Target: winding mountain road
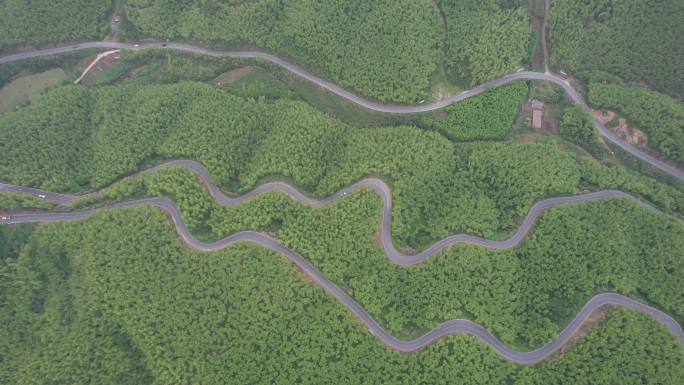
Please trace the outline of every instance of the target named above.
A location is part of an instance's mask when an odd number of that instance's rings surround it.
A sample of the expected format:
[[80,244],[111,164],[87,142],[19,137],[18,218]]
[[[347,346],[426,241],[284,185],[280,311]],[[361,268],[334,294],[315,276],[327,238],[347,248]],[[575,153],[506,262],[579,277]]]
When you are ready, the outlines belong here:
[[[579,329],[591,314],[600,308],[610,305],[625,307],[647,313],[663,325],[684,345],[684,333],[676,320],[657,309],[616,293],[599,294],[590,299],[571,322],[564,328],[557,339],[535,350],[527,352],[516,351],[506,346],[481,326],[471,321],[460,319],[447,321],[440,326],[413,340],[400,340],[385,331],[373,317],[343,290],[332,282],[306,259],[294,251],[282,245],[267,235],[252,231],[239,232],[213,243],[203,242],[192,236],[183,220],[180,212],[173,202],[166,198],[146,198],[78,212],[17,214],[0,223],[53,222],[82,220],[104,210],[121,209],[144,205],[152,205],[162,209],[170,215],[180,237],[190,247],[203,251],[213,251],[222,249],[236,242],[250,242],[285,255],[328,293],[344,304],[383,344],[392,349],[404,352],[418,351],[444,336],[456,334],[468,334],[478,338],[492,347],[504,358],[522,365],[533,365],[546,359],[559,350]],[[391,219],[392,201],[390,188],[379,179],[370,178],[364,179],[322,200],[310,198],[286,183],[278,182],[264,184],[239,197],[227,197],[213,182],[207,170],[197,162],[189,160],[175,160],[140,172],[133,177],[171,167],[187,167],[203,179],[212,197],[224,205],[237,205],[266,192],[277,191],[286,193],[300,203],[318,207],[327,205],[360,188],[367,187],[373,189],[383,197],[384,203],[382,215],[382,243],[388,258],[398,265],[410,265],[422,262],[449,246],[461,243],[471,243],[494,249],[512,248],[520,244],[544,210],[564,205],[618,197],[632,197],[620,191],[608,190],[575,196],[548,199],[535,204],[513,236],[503,241],[493,241],[464,234],[454,235],[440,240],[421,253],[409,256],[401,254],[393,245],[391,234]],[[80,196],[52,193],[37,189],[20,187],[7,184],[0,184],[0,191],[21,193],[34,196],[44,195],[46,199],[65,205],[73,203]]]
[[[285,69],[337,95],[355,103],[367,109],[388,113],[416,113],[432,111],[474,96],[493,88],[518,80],[542,80],[554,83],[562,87],[575,103],[588,110],[588,107],[582,98],[570,85],[567,81],[550,73],[543,73],[528,71],[516,72],[485,83],[453,96],[434,103],[415,106],[401,105],[388,105],[370,101],[356,95],[332,83],[322,79],[294,64],[271,54],[257,51],[218,51],[192,45],[175,43],[151,43],[139,44],[116,42],[86,42],[71,45],[19,53],[0,57],[0,64],[36,57],[53,55],[91,48],[106,49],[120,49],[139,50],[147,48],[159,48],[218,57],[259,58],[280,66]],[[658,159],[636,148],[625,142],[598,120],[593,119],[601,135],[625,151],[658,169],[675,177],[680,180],[684,181],[684,171]]]

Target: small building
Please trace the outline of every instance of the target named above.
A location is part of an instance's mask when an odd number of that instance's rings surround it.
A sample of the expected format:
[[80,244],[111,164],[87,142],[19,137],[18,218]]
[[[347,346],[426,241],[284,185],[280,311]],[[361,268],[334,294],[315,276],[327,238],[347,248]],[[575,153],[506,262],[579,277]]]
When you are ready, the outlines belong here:
[[542,120],[543,116],[544,104],[542,101],[534,99],[531,104],[532,108],[533,120],[532,118],[533,127],[538,129],[542,128]]

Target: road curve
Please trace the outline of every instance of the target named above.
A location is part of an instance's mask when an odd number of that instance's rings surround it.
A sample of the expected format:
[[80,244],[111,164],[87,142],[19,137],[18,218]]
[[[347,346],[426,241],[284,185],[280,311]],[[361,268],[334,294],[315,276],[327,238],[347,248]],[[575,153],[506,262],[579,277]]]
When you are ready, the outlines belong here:
[[[478,324],[464,319],[450,320],[414,340],[400,340],[385,331],[369,313],[302,256],[266,235],[251,231],[238,232],[214,243],[203,242],[193,237],[187,228],[178,209],[173,202],[166,198],[148,198],[119,203],[105,207],[77,212],[57,213],[16,214],[9,220],[0,223],[50,222],[82,220],[102,211],[145,205],[153,205],[167,212],[171,217],[178,234],[187,245],[200,251],[213,251],[222,249],[236,242],[250,242],[285,255],[327,292],[341,302],[386,346],[397,351],[408,352],[420,350],[444,336],[456,334],[468,334],[478,338],[492,347],[504,358],[522,365],[531,365],[543,361],[559,350],[574,334],[594,311],[608,305],[620,306],[644,312],[663,324],[677,339],[680,343],[684,344],[684,333],[676,320],[657,309],[616,293],[602,293],[591,298],[555,340],[533,351],[523,352],[509,348]],[[409,265],[423,261],[447,246],[462,242],[469,242],[492,248],[516,247],[530,230],[536,219],[546,209],[562,205],[616,197],[630,197],[625,193],[610,190],[570,197],[548,199],[535,204],[523,223],[510,239],[503,241],[492,241],[468,235],[456,235],[441,240],[423,252],[412,256],[401,255],[394,247],[391,241],[391,196],[389,188],[380,180],[367,178],[325,199],[315,200],[303,194],[288,184],[277,182],[262,185],[240,197],[228,197],[214,185],[206,169],[195,161],[179,160],[165,163],[134,175],[134,177],[172,166],[188,167],[204,179],[212,196],[220,203],[226,205],[235,205],[270,191],[283,191],[301,203],[320,207],[342,198],[358,188],[369,187],[381,194],[384,200],[382,227],[383,245],[388,256],[393,262],[403,265]],[[27,189],[2,183],[0,190],[34,195],[41,194],[47,199],[64,204],[71,204],[77,197],[73,195],[55,194],[36,189]]]
[[250,231],[239,232],[213,243],[206,243],[196,239],[189,232],[176,206],[166,198],[149,198],[116,204],[103,208],[71,213],[18,214],[8,223],[72,221],[84,219],[100,211],[133,207],[143,205],[152,205],[160,208],[169,213],[182,240],[189,246],[202,251],[213,251],[222,249],[236,242],[249,242],[283,254],[294,263],[327,292],[341,302],[387,347],[402,352],[411,352],[420,350],[444,336],[456,334],[469,334],[479,339],[493,348],[504,358],[522,365],[532,365],[545,360],[558,351],[577,331],[591,314],[600,308],[610,305],[624,307],[644,312],[663,324],[677,339],[680,343],[684,344],[684,333],[678,323],[664,312],[616,293],[605,293],[596,295],[589,300],[576,316],[563,330],[557,339],[533,351],[517,351],[506,346],[481,326],[469,320],[459,319],[446,321],[440,326],[413,340],[400,340],[384,330],[372,316],[343,290],[331,281],[302,256],[280,244],[274,239],[266,235]]
[[[119,49],[140,50],[146,48],[158,48],[221,57],[252,58],[259,58],[280,66],[293,73],[337,95],[355,103],[367,109],[388,113],[415,113],[432,111],[474,96],[494,87],[500,86],[516,80],[542,80],[554,83],[563,88],[575,103],[586,109],[589,108],[581,97],[570,85],[566,80],[549,73],[543,73],[528,71],[515,72],[485,83],[453,96],[434,103],[413,106],[405,105],[388,105],[370,101],[356,95],[332,83],[318,77],[298,66],[274,55],[258,51],[218,51],[192,45],[175,43],[153,43],[137,44],[117,42],[86,42],[71,45],[19,53],[0,57],[0,64],[36,57],[52,55],[92,48],[107,49]],[[594,119],[597,128],[601,135],[627,152],[658,169],[684,181],[684,171],[660,160],[626,143],[598,120]]]
[[[134,174],[129,178],[136,178],[144,174],[150,174],[169,167],[180,167],[190,169],[202,179],[211,196],[220,204],[227,206],[234,206],[268,192],[278,191],[288,194],[299,203],[315,207],[322,207],[343,198],[348,194],[360,188],[366,187],[374,190],[383,198],[383,207],[381,221],[381,239],[386,256],[395,264],[405,266],[422,263],[444,249],[462,243],[468,243],[498,250],[516,247],[521,244],[534,225],[538,217],[547,209],[564,205],[601,200],[618,197],[629,198],[641,203],[637,199],[626,193],[616,190],[606,190],[579,195],[551,198],[537,202],[531,208],[522,223],[510,237],[504,240],[492,240],[468,234],[455,234],[439,240],[423,251],[413,255],[402,254],[394,245],[392,234],[392,201],[391,190],[382,180],[374,178],[365,178],[349,186],[326,198],[319,200],[310,197],[285,182],[272,182],[261,185],[243,195],[236,197],[227,196],[220,188],[215,185],[209,172],[201,163],[191,160],[173,160]],[[40,197],[67,206],[84,195],[59,194],[33,188],[29,188],[0,183],[0,192],[11,192]],[[14,216],[15,220],[28,219],[51,220],[52,215],[59,215],[53,218],[71,218],[66,214],[37,214],[37,216]]]

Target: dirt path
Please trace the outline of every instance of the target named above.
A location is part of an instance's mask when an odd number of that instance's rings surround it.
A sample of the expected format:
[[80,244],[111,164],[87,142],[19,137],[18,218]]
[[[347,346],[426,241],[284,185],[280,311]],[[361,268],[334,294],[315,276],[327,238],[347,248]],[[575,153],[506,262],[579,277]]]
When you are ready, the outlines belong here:
[[79,77],[79,78],[74,81],[74,84],[78,84],[90,70],[93,66],[94,66],[103,58],[111,54],[119,53],[121,51],[117,49],[118,50],[115,50],[107,51],[97,55],[97,57],[85,68],[83,72]]
[[544,0],[544,17],[542,27],[542,37],[541,35],[543,54],[545,72],[550,74],[549,65],[549,60],[547,44],[547,40],[546,33],[547,35],[548,22],[550,11],[550,0]]

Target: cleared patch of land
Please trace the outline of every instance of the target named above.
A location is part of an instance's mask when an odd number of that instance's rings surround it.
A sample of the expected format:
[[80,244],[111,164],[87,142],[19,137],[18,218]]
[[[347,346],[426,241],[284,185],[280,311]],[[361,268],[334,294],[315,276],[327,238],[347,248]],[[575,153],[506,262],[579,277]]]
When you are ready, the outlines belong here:
[[61,84],[68,79],[67,74],[60,68],[56,68],[41,73],[20,77],[0,89],[0,113],[14,108],[20,105],[34,102],[40,98],[42,92],[48,88]]
[[249,74],[254,68],[253,66],[246,66],[231,70],[219,76],[216,80],[216,85],[222,85],[231,84]]

